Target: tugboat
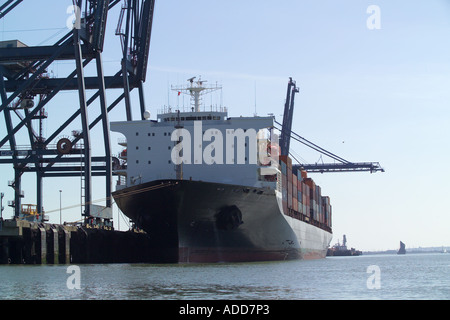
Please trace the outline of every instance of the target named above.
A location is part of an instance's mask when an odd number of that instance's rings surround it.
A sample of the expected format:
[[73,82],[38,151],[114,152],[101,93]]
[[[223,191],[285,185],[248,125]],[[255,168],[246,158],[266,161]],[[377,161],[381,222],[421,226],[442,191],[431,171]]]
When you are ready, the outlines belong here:
[[362,255],[362,252],[353,248],[348,249],[346,243],[347,245],[347,242],[346,235],[343,235],[343,243],[341,246],[339,242],[333,246],[334,247],[328,249],[327,254],[327,256],[357,256]]

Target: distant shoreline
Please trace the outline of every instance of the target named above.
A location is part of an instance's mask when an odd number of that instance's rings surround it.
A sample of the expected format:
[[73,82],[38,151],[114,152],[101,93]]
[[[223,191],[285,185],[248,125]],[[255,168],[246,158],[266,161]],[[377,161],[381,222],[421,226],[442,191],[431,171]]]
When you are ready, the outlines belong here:
[[[446,250],[446,253],[450,253],[450,247],[446,246],[442,247],[443,246],[439,247],[426,247],[412,248],[406,249],[406,254],[410,254],[429,253],[445,253],[444,250]],[[362,251],[363,255],[367,255],[386,254],[397,254],[397,250],[385,250],[383,251]]]

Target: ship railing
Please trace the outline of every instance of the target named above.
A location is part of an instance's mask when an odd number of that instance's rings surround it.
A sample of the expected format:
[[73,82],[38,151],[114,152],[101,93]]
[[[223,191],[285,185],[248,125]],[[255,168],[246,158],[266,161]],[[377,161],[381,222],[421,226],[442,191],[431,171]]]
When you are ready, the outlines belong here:
[[[177,107],[165,106],[162,108],[157,110],[158,115],[159,114],[166,114],[177,113],[178,111],[183,112],[193,112],[193,110],[191,106],[179,106]],[[204,106],[200,108],[200,112],[219,112],[226,113],[228,112],[228,108],[223,106],[213,105],[209,105],[211,106]]]
[[118,144],[122,146],[127,147],[127,139],[125,138],[119,138],[118,140]]
[[126,176],[119,176],[117,182],[117,186],[126,186]]
[[321,229],[330,232],[332,232],[332,228],[328,225],[326,223],[322,223],[310,217],[291,208],[288,208],[288,212],[285,214],[295,219],[308,223]]

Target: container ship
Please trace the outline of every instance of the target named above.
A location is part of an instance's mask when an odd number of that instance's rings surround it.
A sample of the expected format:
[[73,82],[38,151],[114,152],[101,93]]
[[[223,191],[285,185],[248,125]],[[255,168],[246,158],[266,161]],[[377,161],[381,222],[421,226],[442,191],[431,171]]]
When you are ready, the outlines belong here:
[[150,120],[150,114],[146,112],[144,120],[136,121],[111,122],[111,130],[126,136],[118,142],[124,149],[114,161],[114,173],[119,177],[113,197],[119,208],[137,227],[145,231],[152,240],[155,259],[159,262],[176,263],[242,262],[324,258],[332,238],[331,206],[329,197],[322,195],[321,190],[302,168],[293,165],[290,156],[281,154],[276,138],[273,116],[229,117],[227,109],[223,107],[201,109],[202,95],[221,88],[217,86],[206,86],[204,81],[191,78],[187,86],[171,89],[190,96],[192,104],[188,111],[165,109],[159,112],[156,120]]

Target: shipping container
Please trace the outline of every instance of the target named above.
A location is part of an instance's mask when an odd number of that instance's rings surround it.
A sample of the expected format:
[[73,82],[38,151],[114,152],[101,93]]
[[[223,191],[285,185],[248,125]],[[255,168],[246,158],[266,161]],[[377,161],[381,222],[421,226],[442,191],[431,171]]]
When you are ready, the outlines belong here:
[[301,177],[302,179],[306,179],[307,177],[307,171],[303,170],[301,170]]
[[329,218],[328,225],[331,229],[332,225],[332,207],[330,204],[329,213]]
[[288,208],[292,208],[292,182],[288,180],[288,184],[287,189],[288,193],[287,194],[288,200],[287,198],[288,202]]
[[316,185],[314,181],[310,178],[307,178],[302,181],[306,182],[304,183],[309,186],[309,188],[314,190],[316,189]]
[[[309,206],[310,204],[310,190],[309,186],[305,183],[303,183],[303,199],[303,203]],[[309,214],[309,211],[308,212]]]
[[288,167],[292,168],[292,159],[288,156],[280,155],[279,158],[281,161],[282,162],[286,163],[287,167],[290,168]]
[[287,173],[287,167],[286,163],[282,162],[281,163],[281,170],[282,174],[286,175]]
[[[318,204],[317,202],[318,210],[319,220],[322,224],[323,222],[323,211],[322,198],[319,194],[318,196]],[[320,192],[320,189],[319,190]]]

